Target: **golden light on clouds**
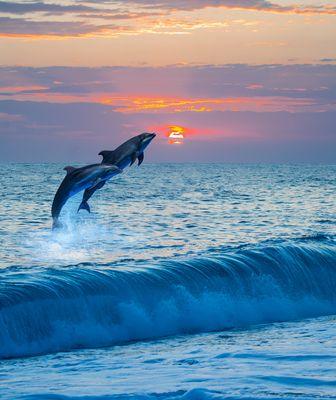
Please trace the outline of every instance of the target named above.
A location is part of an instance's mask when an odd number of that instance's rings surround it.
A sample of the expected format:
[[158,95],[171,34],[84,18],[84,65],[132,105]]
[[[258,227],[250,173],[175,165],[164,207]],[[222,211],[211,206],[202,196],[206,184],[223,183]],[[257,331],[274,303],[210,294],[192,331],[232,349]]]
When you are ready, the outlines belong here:
[[[56,91],[43,86],[21,85],[23,86],[8,86],[0,87],[0,100],[32,101],[58,103],[76,103],[88,102],[101,104],[110,106],[117,112],[126,114],[143,113],[165,113],[169,114],[184,113],[207,113],[217,111],[242,111],[265,112],[277,112],[286,111],[290,112],[317,111],[321,111],[336,110],[335,103],[319,104],[314,98],[298,96],[292,97],[282,95],[286,88],[273,88],[274,96],[261,96],[209,97],[200,98],[186,97],[177,97],[142,95],[137,95],[117,93],[108,94],[99,92],[79,93],[74,92],[66,93]],[[304,92],[305,88],[290,88],[290,92]],[[256,86],[252,85],[248,87],[251,91],[258,90]]]
[[[63,0],[15,1],[7,0],[0,3],[0,37],[1,65],[50,66],[83,66],[122,65],[142,67],[146,65],[155,66],[177,65],[267,64],[300,64],[324,62],[335,64],[333,40],[336,30],[336,0],[314,0],[297,2],[293,0],[235,0],[206,0],[202,1],[168,0],[159,1],[149,0],[100,1],[96,0]],[[276,46],[277,51],[269,51]]]

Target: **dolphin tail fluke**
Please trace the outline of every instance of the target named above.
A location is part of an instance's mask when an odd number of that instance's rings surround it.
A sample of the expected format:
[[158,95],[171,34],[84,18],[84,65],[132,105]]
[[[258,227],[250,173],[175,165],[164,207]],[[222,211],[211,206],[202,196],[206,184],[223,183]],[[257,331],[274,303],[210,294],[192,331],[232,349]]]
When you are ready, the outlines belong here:
[[77,212],[78,212],[83,209],[83,210],[87,210],[90,213],[91,212],[89,204],[88,205],[87,201],[82,201],[78,208]]

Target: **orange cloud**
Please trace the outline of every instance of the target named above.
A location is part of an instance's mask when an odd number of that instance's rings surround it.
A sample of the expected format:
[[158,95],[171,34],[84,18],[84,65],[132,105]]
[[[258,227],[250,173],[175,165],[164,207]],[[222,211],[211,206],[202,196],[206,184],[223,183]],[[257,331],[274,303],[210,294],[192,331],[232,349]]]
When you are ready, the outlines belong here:
[[45,86],[35,85],[29,85],[27,86],[8,86],[0,87],[0,93],[5,93],[12,94],[24,92],[29,91],[29,92],[33,91],[37,91],[49,89],[49,88]]
[[[43,91],[48,88],[42,86],[19,86],[15,87],[3,87],[0,91],[0,100],[8,99],[43,102],[66,103],[81,103],[86,102],[104,104],[112,107],[114,111],[126,114],[143,113],[180,113],[185,112],[202,113],[218,111],[241,111],[268,112],[287,111],[291,112],[312,111],[327,111],[336,109],[336,104],[320,104],[314,99],[310,98],[278,96],[225,97],[219,98],[192,98],[126,94],[87,93],[71,94]],[[8,93],[3,89],[8,89]]]
[[[0,3],[0,13],[4,15],[14,15],[16,17],[0,16],[0,37],[9,38],[7,37],[33,39],[60,38],[113,37],[121,35],[135,35],[151,33],[158,34],[175,34],[188,33],[192,30],[201,29],[223,29],[228,26],[228,22],[222,18],[210,21],[206,14],[201,11],[207,8],[219,8],[227,10],[249,11],[282,14],[317,15],[336,15],[336,7],[331,5],[304,6],[296,5],[283,5],[265,0],[257,0],[251,1],[241,0],[233,1],[201,0],[197,1],[171,0],[156,2],[152,0],[124,1],[122,10],[105,1],[103,8],[94,1],[87,0],[86,5],[79,4],[73,0],[69,0],[66,4],[54,4],[41,1],[28,3],[5,1]],[[258,21],[245,21],[241,19],[236,21],[246,26],[258,24]],[[197,19],[183,14],[196,10],[199,15]],[[101,25],[102,20],[110,22],[106,25]],[[142,6],[135,9],[135,2]]]
[[250,85],[246,86],[246,88],[251,90],[262,89],[263,87],[263,85],[259,84],[248,84]]
[[226,111],[253,111],[257,112],[270,111],[293,111],[308,108],[316,105],[315,100],[308,98],[293,98],[281,96],[275,97],[238,97],[216,98],[182,98],[160,97],[130,96],[128,97],[109,97],[101,99],[101,103],[115,106],[116,110],[123,113],[160,112],[174,113],[187,112],[199,112]]

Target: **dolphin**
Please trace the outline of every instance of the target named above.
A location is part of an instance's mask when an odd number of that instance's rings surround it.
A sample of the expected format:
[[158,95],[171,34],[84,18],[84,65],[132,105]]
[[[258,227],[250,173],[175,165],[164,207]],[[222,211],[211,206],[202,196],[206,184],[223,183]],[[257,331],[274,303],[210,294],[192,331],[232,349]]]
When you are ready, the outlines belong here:
[[58,218],[63,207],[69,198],[81,191],[95,186],[105,181],[122,172],[120,168],[114,165],[97,164],[94,164],[78,168],[70,166],[65,167],[64,169],[67,173],[56,193],[52,204],[51,213],[53,220],[53,229],[61,227],[61,225]]
[[[102,164],[111,165],[115,165],[121,169],[123,169],[132,164],[138,159],[138,165],[141,165],[144,159],[144,151],[155,137],[157,135],[154,133],[143,133],[134,137],[133,137],[122,144],[114,150],[110,151],[106,150],[101,151],[99,154],[103,157]],[[85,190],[81,203],[77,211],[84,209],[90,212],[90,207],[87,201],[88,201],[95,192],[95,191],[100,189],[104,186],[106,181],[101,181],[95,185]]]

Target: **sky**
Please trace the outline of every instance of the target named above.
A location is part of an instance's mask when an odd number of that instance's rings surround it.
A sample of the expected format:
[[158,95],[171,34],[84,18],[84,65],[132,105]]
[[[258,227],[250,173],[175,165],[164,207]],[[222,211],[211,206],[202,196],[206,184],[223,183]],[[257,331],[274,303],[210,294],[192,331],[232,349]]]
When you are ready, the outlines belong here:
[[284,0],[280,1],[256,0],[60,0],[0,1],[0,162],[96,162],[98,151],[112,149],[133,135],[146,131],[159,133],[145,158],[150,162],[290,162],[336,163],[336,0]]

